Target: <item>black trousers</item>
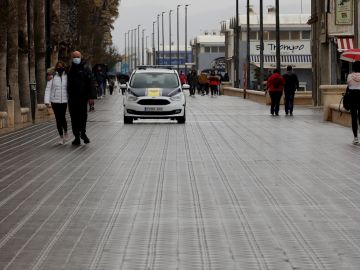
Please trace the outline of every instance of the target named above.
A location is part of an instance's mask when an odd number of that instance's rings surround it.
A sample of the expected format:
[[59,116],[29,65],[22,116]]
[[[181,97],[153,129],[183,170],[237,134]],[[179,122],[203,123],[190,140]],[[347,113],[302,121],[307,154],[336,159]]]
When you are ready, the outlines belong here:
[[278,115],[279,111],[281,96],[282,96],[282,92],[280,91],[271,91],[273,92],[269,92],[271,99],[271,114],[272,114],[276,113],[274,114]]
[[69,108],[70,114],[73,133],[76,138],[79,138],[81,134],[85,134],[86,132],[87,112],[87,107],[88,103],[85,99],[84,101],[73,103],[69,103]]
[[286,113],[290,112],[291,113],[293,112],[294,104],[294,99],[295,93],[285,93],[285,111]]
[[66,133],[68,129],[66,118],[67,103],[51,103],[54,114],[55,115],[56,123],[59,135],[62,137],[65,131],[65,133]]
[[358,136],[358,123],[360,123],[360,90],[350,90],[351,102],[351,109],[350,109],[352,121],[352,130],[355,138],[356,137]]

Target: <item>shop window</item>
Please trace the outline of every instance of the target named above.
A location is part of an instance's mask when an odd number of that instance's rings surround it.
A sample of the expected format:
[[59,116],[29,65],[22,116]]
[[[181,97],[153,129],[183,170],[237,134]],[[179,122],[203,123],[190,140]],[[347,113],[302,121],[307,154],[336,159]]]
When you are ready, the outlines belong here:
[[225,51],[225,47],[224,46],[220,46],[219,48],[219,52],[222,53],[226,52]]
[[250,32],[250,40],[257,40],[257,32],[251,31]]
[[269,31],[269,40],[276,40],[276,31]]
[[302,39],[305,40],[310,40],[311,36],[311,31],[302,31]]
[[219,50],[218,47],[214,47],[216,46],[212,47],[211,48],[211,52],[214,53],[218,53]]
[[291,34],[287,31],[281,31],[280,34],[280,40],[289,40],[290,36],[289,34]]
[[211,48],[209,47],[204,47],[205,54],[206,53],[210,53],[211,52]]
[[300,40],[300,31],[292,31],[291,30],[290,35],[291,40]]

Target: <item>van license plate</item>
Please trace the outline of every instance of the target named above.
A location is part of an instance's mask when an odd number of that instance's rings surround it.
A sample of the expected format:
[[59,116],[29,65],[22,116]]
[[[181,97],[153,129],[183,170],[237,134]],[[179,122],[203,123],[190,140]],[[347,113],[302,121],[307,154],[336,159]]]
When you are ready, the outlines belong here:
[[160,107],[145,107],[145,111],[150,112],[156,112],[161,111],[164,109]]

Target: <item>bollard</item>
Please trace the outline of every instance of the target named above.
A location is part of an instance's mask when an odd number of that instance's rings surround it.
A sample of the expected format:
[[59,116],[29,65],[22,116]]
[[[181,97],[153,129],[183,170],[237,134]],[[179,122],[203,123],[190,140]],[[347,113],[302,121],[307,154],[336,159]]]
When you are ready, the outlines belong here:
[[36,82],[32,82],[31,84],[30,82],[30,90],[31,106],[31,110],[32,122],[35,123],[36,116],[37,100],[36,86]]

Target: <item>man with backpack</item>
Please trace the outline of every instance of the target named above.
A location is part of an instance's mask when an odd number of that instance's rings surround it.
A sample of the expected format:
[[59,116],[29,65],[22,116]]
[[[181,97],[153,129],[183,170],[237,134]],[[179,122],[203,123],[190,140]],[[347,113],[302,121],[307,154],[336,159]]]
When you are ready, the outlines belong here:
[[283,88],[285,84],[285,82],[284,78],[280,75],[280,70],[276,69],[275,69],[273,73],[268,79],[267,83],[267,87],[271,100],[271,115],[275,115],[277,116],[279,115],[279,111],[281,96],[282,96]]
[[290,112],[291,117],[293,114],[293,112],[295,91],[299,88],[299,81],[297,76],[292,70],[292,66],[288,66],[287,69],[287,73],[283,75],[283,76],[285,80],[284,92],[285,96],[285,112],[287,116]]

